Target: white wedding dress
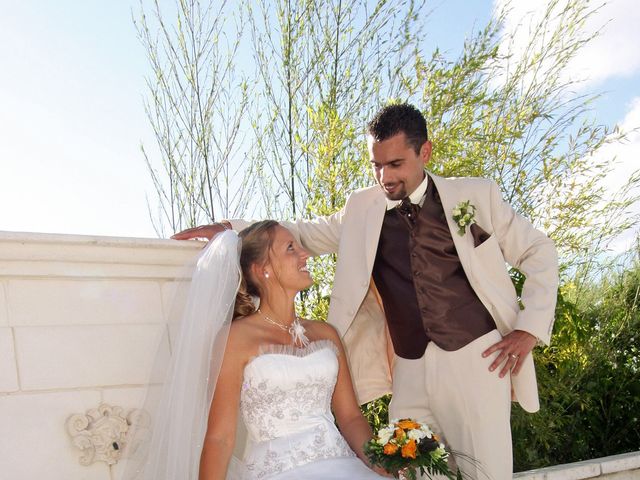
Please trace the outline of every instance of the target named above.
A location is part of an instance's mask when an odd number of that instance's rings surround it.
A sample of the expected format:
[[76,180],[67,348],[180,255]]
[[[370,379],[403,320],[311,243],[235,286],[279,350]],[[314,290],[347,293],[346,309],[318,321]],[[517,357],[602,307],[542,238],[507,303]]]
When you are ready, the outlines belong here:
[[248,433],[248,442],[242,462],[237,462],[228,478],[284,480],[302,479],[307,480],[377,480],[384,478],[367,468],[361,460],[357,458],[335,426],[330,408],[332,396],[338,373],[338,350],[331,340],[319,340],[311,343],[308,347],[300,349],[290,346],[271,346],[263,348],[245,367],[240,404],[241,414]]
[[[184,301],[177,301],[166,332],[179,332],[172,340],[172,356],[168,369],[165,354],[159,355],[153,370],[163,380],[162,388],[148,388],[143,408],[153,423],[139,421],[131,425],[123,458],[121,480],[198,480],[202,441],[206,434],[208,414],[226,347],[237,290],[240,283],[239,240],[236,232],[227,231],[215,237],[199,255],[195,267],[182,277],[192,279]],[[247,444],[242,460],[233,456],[226,480],[379,480],[383,478],[367,468],[354,454],[336,428],[330,406],[338,372],[338,350],[331,340],[320,340],[301,350],[292,346],[274,346],[263,348],[245,367],[239,408],[247,430]],[[169,340],[163,336],[163,345]]]

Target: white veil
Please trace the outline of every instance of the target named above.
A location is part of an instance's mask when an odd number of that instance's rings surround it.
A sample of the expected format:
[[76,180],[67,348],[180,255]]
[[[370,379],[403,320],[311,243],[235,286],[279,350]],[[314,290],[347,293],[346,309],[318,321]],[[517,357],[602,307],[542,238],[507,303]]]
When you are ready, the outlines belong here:
[[[197,480],[200,458],[210,406],[221,365],[233,312],[236,295],[241,279],[239,260],[240,240],[234,231],[225,231],[212,239],[199,255],[192,275],[185,306],[180,308],[182,314],[172,314],[179,318],[178,332],[163,385],[157,388],[148,387],[144,410],[151,415],[151,429],[147,428],[142,421],[133,422],[123,454],[125,463],[122,480]],[[156,368],[160,367],[157,360]]]

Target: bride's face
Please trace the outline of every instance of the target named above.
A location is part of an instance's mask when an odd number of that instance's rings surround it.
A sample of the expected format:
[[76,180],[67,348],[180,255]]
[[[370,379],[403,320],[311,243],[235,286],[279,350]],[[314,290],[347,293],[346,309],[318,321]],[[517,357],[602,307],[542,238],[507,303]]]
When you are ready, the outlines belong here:
[[313,282],[312,278],[307,268],[307,261],[310,255],[295,239],[291,233],[285,227],[277,226],[275,232],[269,256],[269,260],[265,270],[272,282],[278,282],[283,288],[298,291],[308,288]]

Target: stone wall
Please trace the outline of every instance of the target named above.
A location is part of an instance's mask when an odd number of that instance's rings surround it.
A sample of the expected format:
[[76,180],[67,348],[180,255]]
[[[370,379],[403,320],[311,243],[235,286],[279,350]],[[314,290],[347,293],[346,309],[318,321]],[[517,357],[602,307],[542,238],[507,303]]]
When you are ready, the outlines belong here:
[[514,475],[514,480],[586,480],[590,479],[605,480],[636,480],[640,479],[640,452],[629,453],[567,464],[550,467],[519,473]]
[[[158,342],[164,329],[176,277],[183,273],[183,266],[196,256],[203,244],[199,242],[185,242],[0,232],[0,428],[0,478],[8,480],[32,480],[40,478],[51,480],[114,480],[117,465],[110,467],[105,461],[97,461],[85,466],[79,462],[83,452],[73,445],[66,427],[67,419],[74,414],[82,414],[103,404],[129,409],[139,405],[150,365],[158,351]],[[166,338],[159,351],[169,355],[170,347]]]

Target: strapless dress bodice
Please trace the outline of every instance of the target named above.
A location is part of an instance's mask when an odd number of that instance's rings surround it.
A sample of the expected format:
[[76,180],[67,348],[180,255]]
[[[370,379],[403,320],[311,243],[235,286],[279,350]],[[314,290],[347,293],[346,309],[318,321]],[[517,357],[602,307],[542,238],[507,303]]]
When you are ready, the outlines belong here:
[[315,461],[334,458],[354,457],[355,455],[337,429],[331,409],[331,401],[338,372],[338,351],[334,343],[329,340],[323,340],[310,343],[308,347],[301,349],[288,346],[269,346],[264,349],[245,366],[240,405],[241,412],[248,434],[248,443],[244,458],[245,478],[258,479],[267,478]]

